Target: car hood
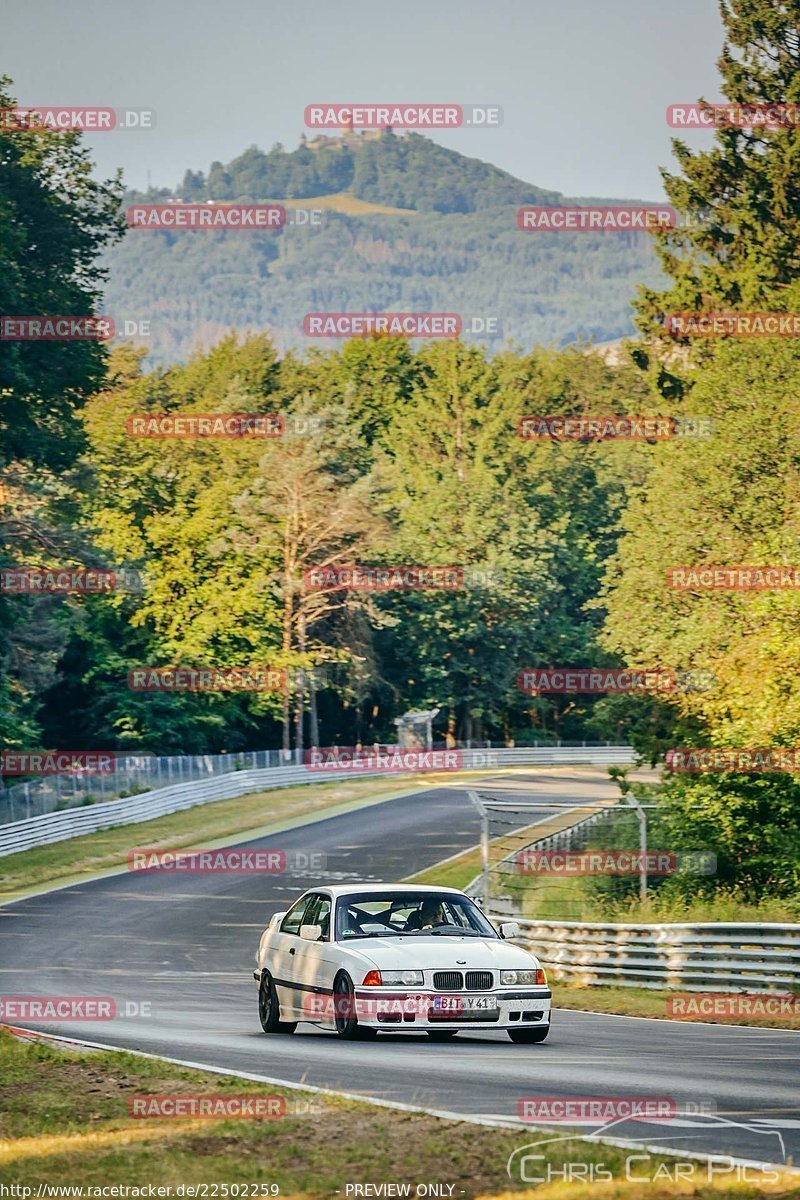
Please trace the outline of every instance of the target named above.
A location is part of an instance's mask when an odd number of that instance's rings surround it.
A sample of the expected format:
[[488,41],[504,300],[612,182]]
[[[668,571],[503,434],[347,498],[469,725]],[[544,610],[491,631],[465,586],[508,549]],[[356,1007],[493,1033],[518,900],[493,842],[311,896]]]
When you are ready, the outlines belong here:
[[486,938],[414,935],[406,937],[391,937],[359,940],[343,943],[356,951],[378,969],[488,969],[525,969],[538,965],[538,960],[529,952],[504,940]]

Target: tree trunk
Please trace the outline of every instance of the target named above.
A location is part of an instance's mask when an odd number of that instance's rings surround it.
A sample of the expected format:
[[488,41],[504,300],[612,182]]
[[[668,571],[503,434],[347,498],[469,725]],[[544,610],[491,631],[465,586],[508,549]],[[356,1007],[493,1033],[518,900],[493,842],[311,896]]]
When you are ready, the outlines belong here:
[[[289,757],[291,749],[291,713],[290,709],[291,701],[291,670],[287,667],[282,699],[282,748],[284,757]],[[284,601],[283,624],[283,638],[282,642],[285,660],[288,664],[291,652],[291,620],[292,614],[291,597],[288,578]]]
[[[296,715],[296,735],[295,742],[297,753],[298,761],[302,762],[304,743],[305,694],[307,674],[304,665],[298,672],[297,702]],[[301,655],[305,655],[307,642],[306,635],[306,621],[302,594],[298,606],[298,648]]]
[[296,720],[295,745],[298,764],[302,762],[304,743],[304,722],[305,700],[305,672],[302,668],[298,673],[298,683],[296,699]]
[[282,635],[282,645],[286,670],[286,682],[284,686],[282,701],[282,742],[283,758],[289,758],[291,751],[291,672],[290,665],[292,646],[292,628],[294,597],[293,587],[294,583],[293,565],[294,559],[291,520],[287,517],[284,532],[283,560],[284,584]]
[[456,722],[455,703],[451,698],[449,712],[446,735],[445,739],[447,748],[451,749],[455,747],[456,743],[456,739],[455,735],[456,729]]

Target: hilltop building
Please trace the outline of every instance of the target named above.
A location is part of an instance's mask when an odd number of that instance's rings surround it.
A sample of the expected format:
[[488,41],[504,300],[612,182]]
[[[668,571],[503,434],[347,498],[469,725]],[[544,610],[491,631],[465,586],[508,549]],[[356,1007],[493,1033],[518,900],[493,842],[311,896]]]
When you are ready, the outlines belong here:
[[365,142],[378,140],[387,134],[395,136],[403,136],[402,133],[398,135],[390,125],[376,130],[366,129],[354,130],[351,120],[342,124],[340,136],[320,134],[310,140],[306,137],[305,133],[301,135],[300,142],[301,146],[310,150],[318,150],[324,146],[333,145],[342,147],[359,145]]

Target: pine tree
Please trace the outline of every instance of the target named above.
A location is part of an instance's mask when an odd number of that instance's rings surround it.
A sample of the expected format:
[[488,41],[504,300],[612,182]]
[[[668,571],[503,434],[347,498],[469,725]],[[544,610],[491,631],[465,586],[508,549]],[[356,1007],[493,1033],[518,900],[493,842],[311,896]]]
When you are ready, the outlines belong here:
[[[800,264],[800,129],[790,124],[717,128],[713,148],[694,152],[680,138],[672,141],[681,174],[662,171],[667,196],[681,218],[676,229],[655,232],[657,253],[673,284],[664,291],[642,288],[638,303],[638,324],[646,337],[664,340],[664,314],[727,310],[780,309],[779,292],[797,277]],[[800,0],[720,0],[726,38],[718,63],[724,96],[733,104],[765,108],[780,104],[800,106]],[[668,381],[662,370],[662,385]]]

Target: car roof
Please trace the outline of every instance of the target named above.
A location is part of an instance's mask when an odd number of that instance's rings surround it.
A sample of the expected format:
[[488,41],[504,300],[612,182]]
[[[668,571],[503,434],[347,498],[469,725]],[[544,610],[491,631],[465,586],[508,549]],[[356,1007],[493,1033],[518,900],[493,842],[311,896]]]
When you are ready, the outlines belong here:
[[462,891],[453,888],[424,885],[384,883],[354,883],[344,885],[340,884],[334,885],[323,884],[306,889],[306,892],[326,892],[335,898],[342,895],[359,894],[385,894],[389,891],[402,893],[406,892],[415,894],[428,893],[432,895],[441,894],[464,895]]

